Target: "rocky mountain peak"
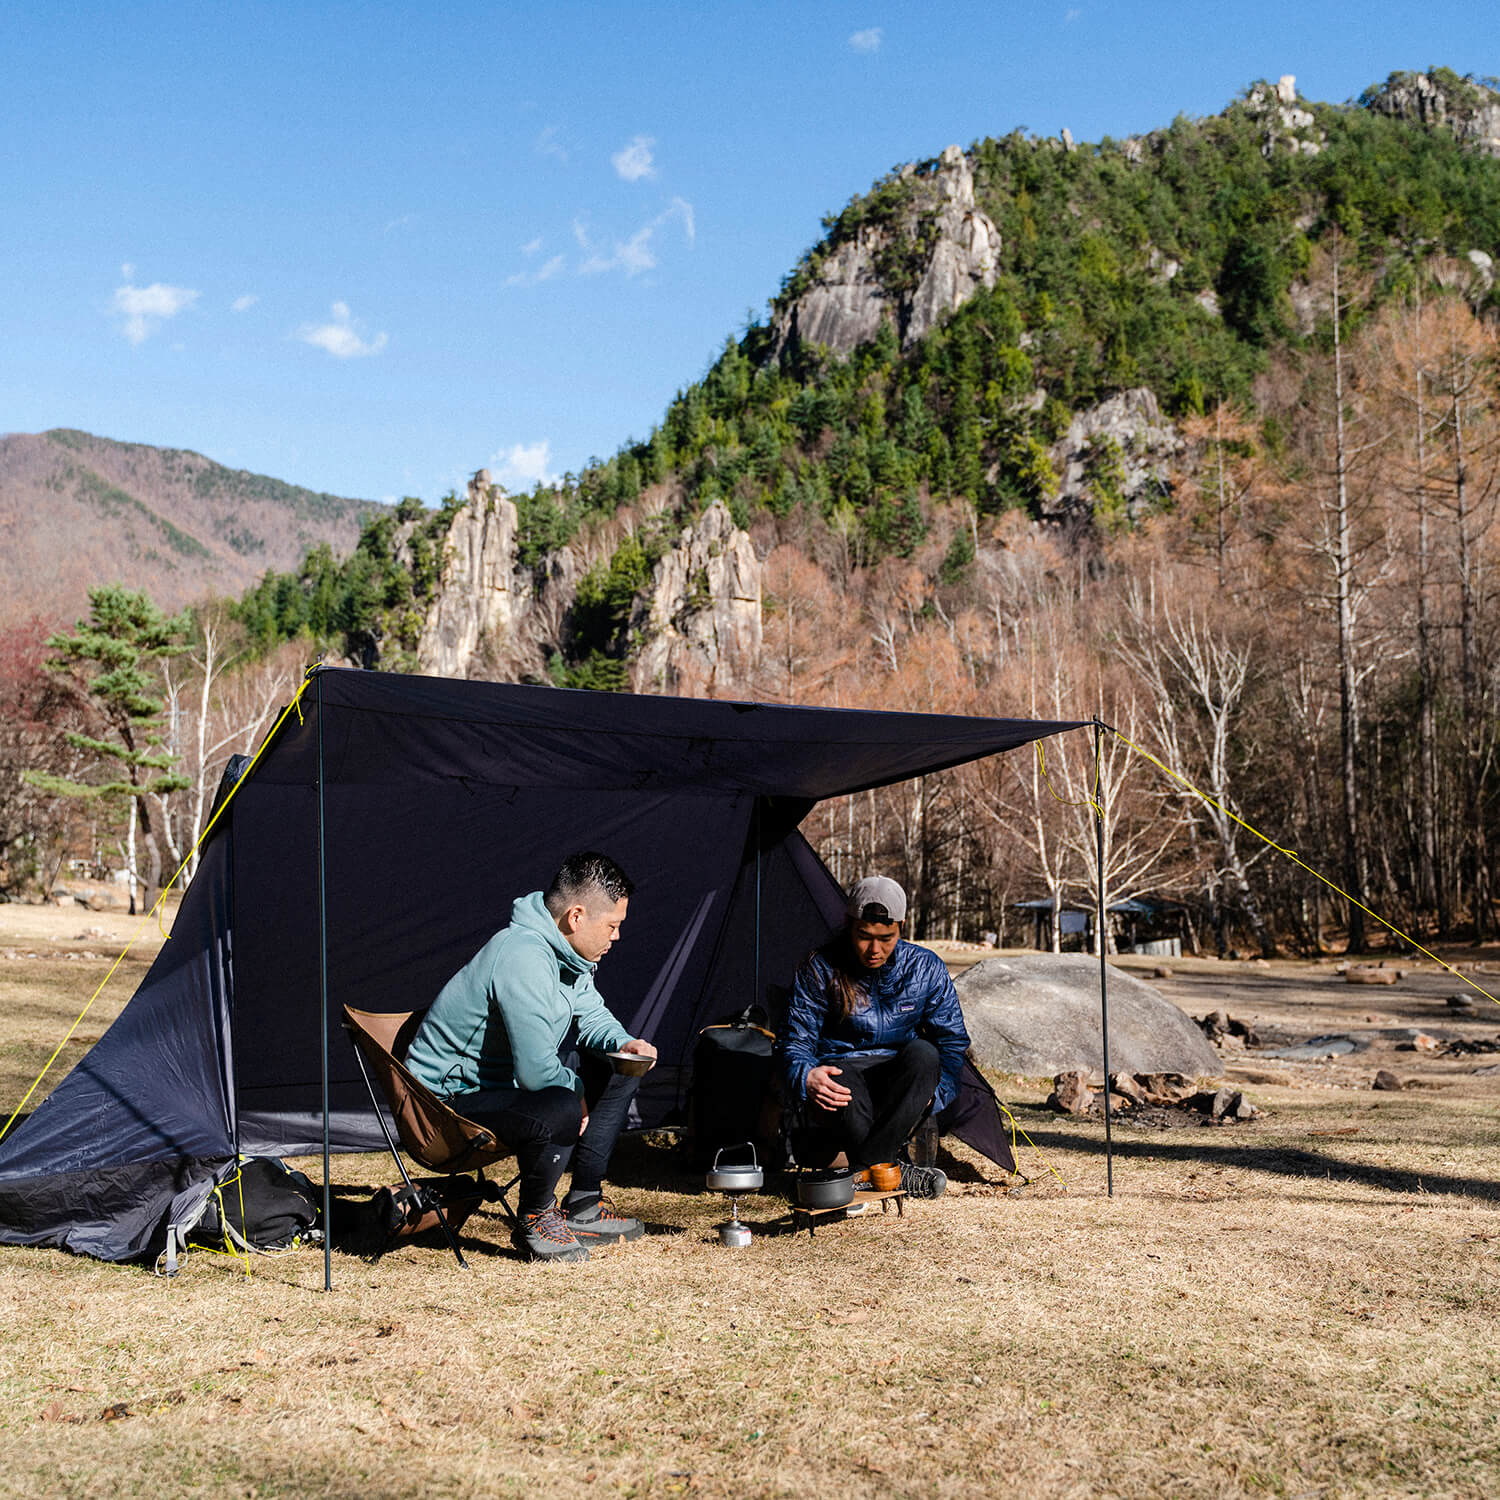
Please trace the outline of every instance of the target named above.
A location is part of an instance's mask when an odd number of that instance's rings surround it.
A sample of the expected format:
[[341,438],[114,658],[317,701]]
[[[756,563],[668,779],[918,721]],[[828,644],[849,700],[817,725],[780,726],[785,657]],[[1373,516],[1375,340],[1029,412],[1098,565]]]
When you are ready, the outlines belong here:
[[950,144],[933,163],[905,165],[884,182],[867,201],[856,200],[834,223],[828,240],[805,261],[792,294],[783,298],[773,314],[774,348],[778,353],[789,344],[820,345],[842,356],[875,337],[887,319],[896,327],[903,349],[909,348],[981,288],[995,284],[1001,240],[995,224],[976,206],[972,166],[962,149]]
[[484,643],[509,639],[515,635],[520,616],[528,610],[530,590],[518,591],[515,573],[518,509],[493,482],[489,471],[481,468],[469,481],[466,503],[456,512],[446,537],[439,572],[442,585],[436,590],[422,629],[418,651],[419,669],[441,676],[467,676]]
[[1492,156],[1500,156],[1500,92],[1470,77],[1461,76],[1446,68],[1434,68],[1426,72],[1393,72],[1384,83],[1367,90],[1359,102],[1370,110],[1430,127],[1450,129],[1460,140]]
[[1265,81],[1252,85],[1243,103],[1244,111],[1263,122],[1265,134],[1262,143],[1262,154],[1269,159],[1278,147],[1294,154],[1317,155],[1327,143],[1326,133],[1317,129],[1314,115],[1300,105],[1295,75],[1285,74],[1273,85]]

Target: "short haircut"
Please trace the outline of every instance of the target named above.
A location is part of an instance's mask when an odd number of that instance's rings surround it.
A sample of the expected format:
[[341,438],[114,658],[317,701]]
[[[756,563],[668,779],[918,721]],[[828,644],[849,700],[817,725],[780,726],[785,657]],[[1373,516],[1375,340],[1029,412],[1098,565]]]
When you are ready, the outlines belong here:
[[636,887],[619,865],[607,855],[594,851],[584,851],[568,855],[544,892],[544,901],[549,913],[558,918],[571,906],[580,904],[589,906],[596,893],[611,905],[631,895]]

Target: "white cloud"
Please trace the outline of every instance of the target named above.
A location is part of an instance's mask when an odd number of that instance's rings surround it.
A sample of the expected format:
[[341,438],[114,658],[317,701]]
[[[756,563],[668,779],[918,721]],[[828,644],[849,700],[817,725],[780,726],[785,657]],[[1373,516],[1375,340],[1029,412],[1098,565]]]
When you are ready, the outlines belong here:
[[508,287],[531,285],[538,284],[552,279],[563,271],[566,258],[560,254],[549,259],[534,272],[521,271],[508,276],[503,284]]
[[541,155],[555,158],[566,165],[569,158],[568,150],[556,139],[558,128],[552,124],[542,129],[535,142],[535,150]]
[[115,310],[123,319],[121,333],[133,344],[139,345],[163,322],[192,305],[199,297],[199,291],[158,283],[145,287],[137,287],[128,283],[116,289],[113,300]]
[[124,281],[129,282],[133,280],[135,273],[135,264],[128,262],[121,264],[120,271],[120,275]]
[[663,223],[675,216],[681,218],[687,242],[691,247],[695,242],[695,218],[692,206],[684,199],[674,196],[667,208],[656,222]]
[[410,223],[414,222],[416,216],[410,212],[387,221],[382,228],[382,235],[388,235],[397,229],[405,226]]
[[246,311],[257,303],[258,297],[253,294],[245,294],[235,299],[232,304],[232,310],[236,312]]
[[513,492],[529,490],[538,483],[551,484],[558,478],[551,470],[550,440],[542,439],[530,444],[519,444],[497,451],[489,461],[499,482],[507,491]]
[[1076,8],[1069,8],[1064,15],[1065,23],[1071,24],[1079,18],[1081,14],[1080,10]]
[[857,52],[868,54],[879,50],[883,41],[883,27],[873,27],[854,32],[848,39],[850,47]]
[[617,175],[629,183],[656,176],[652,148],[655,144],[654,138],[643,135],[635,135],[629,144],[610,157]]
[[680,197],[674,197],[660,214],[624,241],[616,241],[608,253],[592,244],[582,221],[574,220],[574,234],[587,256],[579,267],[579,274],[592,275],[619,269],[629,278],[653,269],[659,264],[653,242],[658,230],[674,219],[681,220],[686,241],[691,246],[695,241],[695,217],[692,205]]
[[520,247],[523,255],[530,256],[539,252],[542,247],[544,242],[542,237],[538,236]]
[[581,274],[590,275],[614,269],[623,269],[628,277],[656,268],[657,260],[650,244],[655,229],[649,225],[639,230],[627,240],[615,243],[612,254],[606,255],[596,251],[580,267]]
[[331,305],[331,321],[323,324],[305,324],[296,335],[301,341],[324,350],[335,358],[343,359],[371,356],[381,351],[387,344],[387,333],[381,332],[372,340],[363,339],[355,329],[350,309],[346,303],[339,301]]

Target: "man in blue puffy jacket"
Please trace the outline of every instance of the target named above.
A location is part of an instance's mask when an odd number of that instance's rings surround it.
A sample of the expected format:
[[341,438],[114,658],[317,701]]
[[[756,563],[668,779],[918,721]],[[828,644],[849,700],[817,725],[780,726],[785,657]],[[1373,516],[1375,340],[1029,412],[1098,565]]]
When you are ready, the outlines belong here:
[[[509,922],[442,988],[409,1047],[405,1063],[414,1075],[466,1117],[488,1127],[515,1152],[520,1171],[518,1248],[537,1261],[587,1260],[588,1245],[634,1239],[644,1232],[639,1220],[617,1216],[602,1195],[602,1179],[640,1079],[614,1072],[597,1053],[620,1051],[656,1058],[654,1045],[633,1037],[610,1013],[594,984],[595,967],[618,938],[633,885],[618,864],[604,854],[585,852],[568,856],[546,889],[515,900]],[[571,1162],[570,1192],[560,1206],[556,1199],[557,1184]]]
[[844,1151],[850,1166],[861,1172],[899,1162],[902,1187],[912,1196],[937,1197],[947,1187],[945,1173],[900,1159],[907,1139],[929,1109],[934,1116],[955,1099],[969,1039],[954,986],[942,961],[930,951],[901,938],[908,902],[897,882],[876,875],[859,880],[850,891],[846,925],[838,936],[803,965],[795,977],[781,1043],[788,1103],[800,1109],[805,1130],[798,1152],[808,1157]]

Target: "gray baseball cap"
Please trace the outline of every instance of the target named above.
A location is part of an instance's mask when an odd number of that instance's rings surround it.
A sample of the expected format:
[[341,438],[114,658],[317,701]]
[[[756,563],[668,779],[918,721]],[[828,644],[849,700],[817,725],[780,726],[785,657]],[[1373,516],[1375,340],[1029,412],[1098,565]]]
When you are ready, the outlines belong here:
[[893,880],[883,876],[867,876],[857,881],[849,892],[847,911],[852,918],[876,921],[904,922],[907,910],[907,898],[901,886]]

